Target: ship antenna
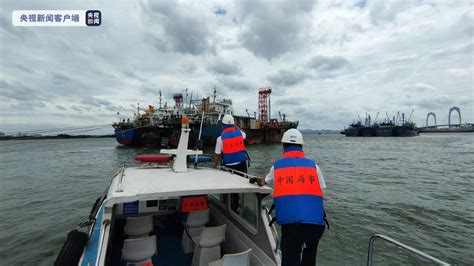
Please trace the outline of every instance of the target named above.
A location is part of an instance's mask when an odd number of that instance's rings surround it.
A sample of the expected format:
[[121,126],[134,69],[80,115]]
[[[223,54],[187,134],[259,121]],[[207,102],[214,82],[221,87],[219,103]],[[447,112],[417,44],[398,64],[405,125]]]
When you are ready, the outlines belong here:
[[201,136],[203,124],[204,116],[205,111],[203,110],[201,118],[200,128],[199,133],[198,139],[196,143],[196,151],[194,167],[195,169],[197,168],[198,158],[198,154],[197,152],[200,145],[199,144],[201,141]]

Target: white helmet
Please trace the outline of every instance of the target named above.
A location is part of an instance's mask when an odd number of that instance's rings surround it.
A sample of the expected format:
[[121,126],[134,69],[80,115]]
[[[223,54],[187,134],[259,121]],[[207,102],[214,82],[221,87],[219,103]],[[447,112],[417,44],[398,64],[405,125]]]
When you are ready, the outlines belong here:
[[222,124],[227,125],[234,125],[234,119],[232,115],[226,114],[222,119]]
[[303,137],[300,131],[296,129],[293,128],[288,130],[284,133],[281,141],[282,143],[297,144],[303,145],[304,144]]

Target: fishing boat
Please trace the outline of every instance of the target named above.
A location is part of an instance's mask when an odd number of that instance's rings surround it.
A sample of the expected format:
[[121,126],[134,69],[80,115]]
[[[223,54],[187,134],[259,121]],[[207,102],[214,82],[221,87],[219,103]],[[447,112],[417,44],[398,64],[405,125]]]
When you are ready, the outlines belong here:
[[183,115],[189,116],[191,130],[189,143],[193,148],[201,132],[200,138],[204,146],[213,146],[222,129],[221,118],[227,114],[234,115],[235,124],[246,133],[246,144],[271,143],[279,142],[284,132],[289,129],[298,127],[299,121],[289,121],[284,113],[278,112],[278,118],[270,117],[271,102],[270,97],[273,88],[261,88],[258,92],[258,112],[251,113],[246,109],[246,115],[237,115],[234,111],[232,99],[217,99],[216,88],[212,100],[208,97],[192,100],[192,93],[190,101],[185,93],[186,97],[181,93],[173,94],[174,106],[161,105],[161,91],[158,109],[151,105],[146,109],[142,109],[138,106],[133,119],[122,119],[118,122],[113,123],[116,140],[120,145],[129,146],[176,147],[179,141],[181,130],[181,119]]
[[[189,133],[189,121],[183,117],[180,141],[176,150],[161,150],[161,155],[137,155],[136,160],[144,164],[138,167],[122,167],[114,176],[103,193],[96,201],[87,220],[70,232],[56,260],[55,265],[138,265],[142,266],[159,265],[191,265],[195,266],[240,265],[281,265],[281,256],[278,232],[272,221],[271,208],[267,208],[267,200],[271,198],[273,188],[266,186],[259,186],[249,183],[249,178],[253,176],[225,168],[216,169],[199,166],[202,151],[188,149]],[[375,235],[370,240],[368,266],[371,262],[372,247],[375,239],[383,239],[431,260],[444,265],[442,261],[382,235]]]
[[348,137],[355,137],[353,136],[362,137],[402,137],[419,136],[419,129],[417,128],[415,123],[410,120],[413,113],[413,110],[408,120],[405,119],[405,113],[397,114],[397,118],[390,119],[387,114],[388,119],[380,123],[375,122],[377,121],[378,113],[377,114],[376,119],[372,122],[370,114],[366,116],[364,123],[362,123],[360,117],[358,123],[354,122],[347,128],[341,131],[340,133]]

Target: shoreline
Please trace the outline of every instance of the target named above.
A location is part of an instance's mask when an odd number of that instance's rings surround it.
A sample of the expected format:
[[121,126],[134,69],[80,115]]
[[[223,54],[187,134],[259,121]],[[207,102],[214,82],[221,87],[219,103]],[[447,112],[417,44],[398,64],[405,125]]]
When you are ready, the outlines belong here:
[[115,138],[115,135],[78,135],[58,134],[60,135],[48,136],[0,136],[0,141],[15,140],[34,140],[53,139],[75,139],[96,138]]

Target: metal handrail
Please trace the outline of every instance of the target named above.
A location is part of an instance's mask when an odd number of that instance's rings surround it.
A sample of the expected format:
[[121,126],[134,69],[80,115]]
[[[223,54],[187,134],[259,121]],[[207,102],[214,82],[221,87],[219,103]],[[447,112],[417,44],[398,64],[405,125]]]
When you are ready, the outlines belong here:
[[[275,241],[275,250],[273,251],[277,252],[279,247],[280,241],[280,240],[277,229],[276,230],[275,224],[270,225],[272,226],[269,225],[271,229],[272,234]],[[266,205],[263,204],[262,207],[262,209],[264,209],[268,219],[270,222],[273,218],[271,215],[269,210]]]
[[230,172],[232,174],[238,174],[248,179],[251,178],[258,178],[260,177],[243,172],[230,168],[223,166],[218,166],[217,169],[222,170],[228,172]]
[[104,239],[106,236],[105,234],[106,228],[110,226],[111,222],[109,219],[105,219],[107,220],[103,220],[102,225],[103,225],[103,229],[100,236],[99,241],[97,255],[96,261],[96,265],[99,265],[99,263],[101,256],[103,243]]
[[369,238],[368,255],[367,262],[367,266],[372,266],[373,242],[378,238],[388,242],[396,245],[419,256],[431,261],[440,265],[451,265],[447,263],[427,254],[414,248],[389,237],[381,234],[376,234]]
[[120,178],[118,182],[118,186],[116,192],[123,192],[122,185],[123,178],[125,170],[125,164],[121,169],[120,174]]

